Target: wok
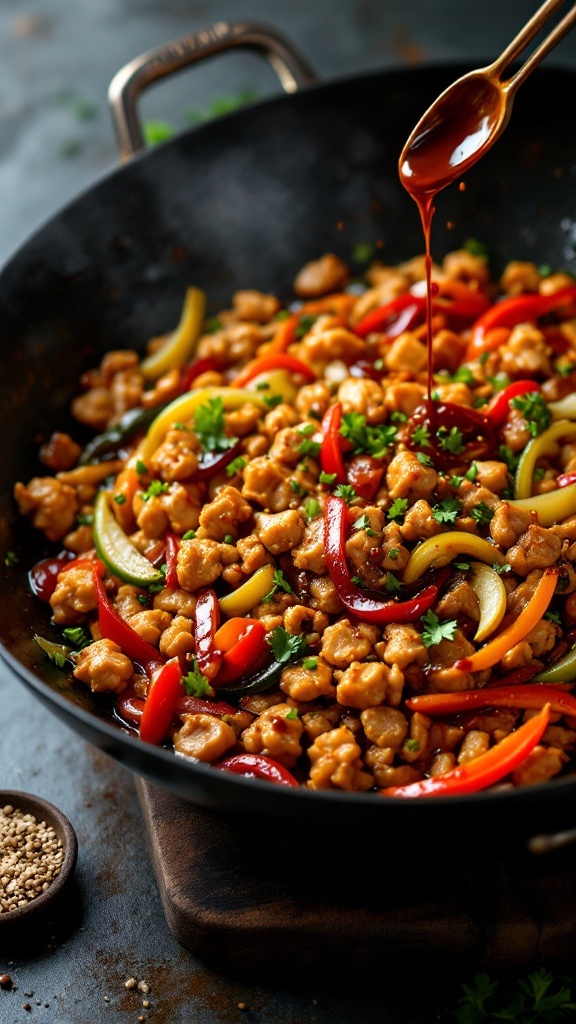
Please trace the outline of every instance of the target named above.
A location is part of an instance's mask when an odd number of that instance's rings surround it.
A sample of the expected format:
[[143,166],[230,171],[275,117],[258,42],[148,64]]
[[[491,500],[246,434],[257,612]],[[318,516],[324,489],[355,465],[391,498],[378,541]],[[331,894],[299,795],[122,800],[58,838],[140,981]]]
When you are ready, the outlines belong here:
[[[135,103],[143,85],[175,67],[232,45],[244,44],[265,50],[292,95],[275,98],[190,130],[150,152],[137,155],[62,210],[17,252],[0,274],[0,403],[2,426],[1,552],[15,551],[18,564],[4,570],[0,584],[0,636],[4,661],[47,707],[88,740],[137,773],[198,805],[234,814],[367,828],[380,837],[393,827],[409,834],[434,825],[437,838],[474,825],[475,834],[500,838],[566,829],[575,823],[576,776],[537,788],[422,801],[389,801],[372,795],[290,790],[225,774],[144,744],[124,731],[82,684],[73,684],[37,650],[32,634],[61,639],[49,624],[47,608],[30,595],[25,571],[49,550],[16,514],[11,494],[13,483],[44,471],[37,461],[38,441],[56,428],[66,429],[66,413],[81,371],[97,364],[107,348],[138,346],[177,320],[185,287],[193,282],[208,292],[211,314],[226,305],[234,289],[256,287],[289,298],[294,274],[303,263],[331,249],[348,261],[356,243],[379,243],[383,260],[392,264],[422,252],[423,243],[416,209],[398,183],[397,162],[399,150],[424,109],[450,82],[469,68],[451,65],[375,73],[314,85],[308,67],[280,36],[252,25],[221,26],[150,54],[119,74],[112,89],[122,154],[129,157],[142,145]],[[467,176],[465,192],[453,190],[439,196],[433,238],[436,258],[473,236],[489,245],[495,274],[510,257],[576,270],[574,98],[576,77],[572,71],[541,68],[519,94],[510,126],[489,155]]]

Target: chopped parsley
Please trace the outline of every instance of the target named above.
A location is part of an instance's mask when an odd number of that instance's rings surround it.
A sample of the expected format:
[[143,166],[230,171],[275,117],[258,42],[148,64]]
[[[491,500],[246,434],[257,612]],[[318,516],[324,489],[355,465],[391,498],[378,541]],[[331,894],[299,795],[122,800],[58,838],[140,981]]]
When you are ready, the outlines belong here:
[[320,452],[321,446],[321,442],[314,441],[308,438],[305,438],[298,447],[297,451],[299,455],[310,456],[313,458],[317,458]]
[[75,650],[81,650],[88,646],[92,641],[92,639],[80,625],[76,627],[70,627],[63,629],[63,637],[71,643]]
[[305,669],[310,670],[316,670],[318,663],[318,657],[308,657],[303,659],[302,664]]
[[304,507],[306,514],[307,520],[309,521],[315,518],[320,514],[321,510],[320,504],[316,498],[307,498],[304,502]]
[[277,406],[282,403],[283,400],[281,395],[263,395],[263,400],[270,410],[274,409]]
[[463,248],[472,255],[476,256],[487,262],[489,261],[490,255],[489,249],[487,245],[477,238],[472,237],[464,240]]
[[422,634],[422,640],[426,648],[440,644],[444,639],[453,641],[458,622],[454,619],[441,622],[436,614],[430,610],[425,615],[421,617],[421,621],[425,628]]
[[389,551],[388,550],[387,557],[394,561],[396,561],[400,552],[401,551],[397,548],[392,547]]
[[360,530],[364,530],[368,536],[372,537],[376,537],[378,536],[377,532],[372,529],[370,525],[370,520],[367,514],[365,512],[359,519],[354,522],[352,526],[352,530],[356,531]]
[[368,425],[365,416],[357,412],[343,413],[340,434],[351,442],[354,454],[367,453],[376,458],[383,458],[387,451],[395,443],[397,432],[397,426],[383,424],[376,426]]
[[562,626],[562,621],[558,612],[550,609],[545,613],[544,618],[559,626]]
[[7,568],[12,567],[16,565],[18,560],[16,553],[12,550],[7,551],[4,559],[4,563]]
[[465,479],[471,482],[475,482],[477,478],[478,474],[478,465],[474,460],[465,475]]
[[430,433],[427,427],[423,425],[416,427],[411,436],[411,440],[414,445],[422,446],[423,447],[430,446]]
[[221,330],[222,330],[223,326],[222,322],[219,317],[215,316],[207,320],[205,324],[205,332],[212,334],[216,333]]
[[534,438],[544,431],[549,425],[552,418],[552,414],[544,399],[540,393],[536,392],[530,392],[527,394],[513,398],[510,402],[510,406],[520,411],[527,424],[530,433]]
[[169,484],[158,480],[153,480],[146,491],[141,496],[143,501],[147,501],[151,498],[160,496],[160,495],[169,491]]
[[283,664],[302,659],[305,655],[308,647],[308,642],[306,636],[289,634],[282,626],[278,626],[270,633],[266,636],[266,641],[271,648],[277,662]]
[[472,372],[468,367],[460,365],[453,375],[447,371],[443,371],[440,375],[442,383],[462,383],[471,387],[475,385],[476,381]]
[[432,467],[433,463],[431,457],[425,453],[419,451],[416,454],[418,460],[420,464],[426,467]]
[[293,493],[300,496],[304,496],[308,493],[306,489],[295,479],[291,478],[289,482],[290,488]]
[[247,464],[246,459],[241,456],[238,456],[229,463],[226,467],[226,474],[229,478],[240,472],[244,469]]
[[213,691],[208,679],[199,671],[197,660],[194,658],[193,667],[182,679],[182,684],[187,695],[201,698],[207,696],[212,695]]
[[555,977],[543,967],[515,981],[492,980],[487,973],[476,974],[471,984],[462,984],[462,995],[458,1001],[458,1009],[454,1016],[457,1024],[491,1024],[496,1021],[514,1021],[523,1024],[558,1024],[562,1021],[568,1022],[573,1019],[576,1008],[576,996],[573,978]]
[[457,498],[449,496],[434,506],[432,513],[432,518],[439,523],[454,523],[457,517],[462,512],[462,504]]
[[303,338],[310,330],[318,318],[319,317],[312,315],[304,314],[300,316],[298,323],[294,329],[294,336],[299,340]]
[[337,473],[328,473],[321,471],[319,478],[319,483],[329,485],[331,485],[336,479]]
[[138,475],[143,476],[148,474],[148,468],[145,464],[141,459],[137,459],[135,468]]
[[470,568],[470,564],[466,562],[454,562],[454,567],[463,572],[467,572]]
[[93,523],[94,517],[92,513],[80,513],[77,517],[77,523],[82,526],[83,525],[92,525]]
[[313,435],[316,431],[314,424],[309,423],[305,423],[297,428],[298,433],[305,437],[309,437]]
[[196,531],[192,529],[187,531],[182,535],[182,540],[191,540],[196,538]]
[[226,535],[225,535],[223,539],[223,543],[231,545],[235,545],[235,539],[232,535],[228,534]]
[[465,449],[463,442],[463,434],[457,427],[453,426],[449,432],[446,427],[442,426],[438,428],[438,443],[442,449],[456,455],[461,454]]
[[560,361],[555,364],[555,370],[561,377],[565,378],[569,376],[576,368],[576,364],[572,362],[561,363]]
[[225,432],[224,406],[222,398],[219,396],[215,398],[210,398],[206,404],[199,406],[193,417],[194,429],[205,451],[215,452],[224,451],[236,443],[236,439],[227,436]]
[[477,506],[472,509],[470,514],[478,526],[485,526],[490,523],[494,515],[494,511],[484,502],[480,502]]
[[408,499],[404,498],[396,498],[387,513],[387,520],[395,520],[403,517],[408,507]]
[[334,490],[334,495],[343,499],[348,505],[358,498],[358,496],[353,486],[349,484],[341,484]]
[[122,494],[118,494],[114,496],[113,500],[116,504],[121,505],[125,503],[126,503],[126,496]]
[[296,708],[292,706],[285,716],[285,720],[294,720],[298,718],[298,712]]
[[420,742],[414,738],[410,738],[405,741],[403,745],[404,750],[411,754],[419,753],[420,749]]
[[270,591],[261,599],[262,603],[266,603],[271,601],[276,593],[279,589],[287,593],[292,593],[292,588],[288,582],[284,577],[283,571],[278,569],[274,571],[272,583],[273,585]]
[[396,593],[400,592],[402,585],[400,580],[391,572],[387,572],[384,585],[387,592],[390,593]]
[[499,575],[506,573],[511,571],[511,566],[506,563],[501,565],[498,563],[494,563],[491,568]]
[[518,465],[520,455],[515,453],[509,446],[504,445],[500,445],[498,449],[498,455],[500,460],[505,463],[510,474],[514,475]]
[[390,418],[393,423],[403,423],[407,422],[408,418],[407,414],[406,414],[398,410],[393,412],[392,411]]

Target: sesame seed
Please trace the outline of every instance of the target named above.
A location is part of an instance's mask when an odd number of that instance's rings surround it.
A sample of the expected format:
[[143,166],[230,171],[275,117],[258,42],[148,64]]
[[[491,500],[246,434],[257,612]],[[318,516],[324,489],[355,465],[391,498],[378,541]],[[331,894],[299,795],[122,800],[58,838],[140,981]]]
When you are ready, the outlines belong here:
[[0,914],[22,907],[45,891],[59,874],[64,858],[64,849],[54,830],[43,821],[38,822],[34,816],[7,804],[0,811]]

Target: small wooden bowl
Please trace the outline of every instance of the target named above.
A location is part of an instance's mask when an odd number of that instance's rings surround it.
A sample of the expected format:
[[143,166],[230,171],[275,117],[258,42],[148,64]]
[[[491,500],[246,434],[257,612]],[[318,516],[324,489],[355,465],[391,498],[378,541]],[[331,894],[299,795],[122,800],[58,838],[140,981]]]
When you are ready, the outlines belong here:
[[69,820],[58,808],[42,798],[28,793],[1,789],[0,794],[0,810],[10,804],[16,810],[33,815],[37,822],[44,822],[53,829],[64,848],[64,858],[58,875],[44,892],[32,899],[24,906],[7,911],[0,912],[0,937],[9,929],[35,923],[55,906],[73,875],[76,864],[78,848],[76,833]]

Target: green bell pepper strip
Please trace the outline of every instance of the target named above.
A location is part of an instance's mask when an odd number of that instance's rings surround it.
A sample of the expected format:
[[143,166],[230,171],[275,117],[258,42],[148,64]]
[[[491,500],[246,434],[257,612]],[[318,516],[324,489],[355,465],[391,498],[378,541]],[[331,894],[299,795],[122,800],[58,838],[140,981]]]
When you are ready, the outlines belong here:
[[163,581],[163,573],[154,567],[146,557],[139,552],[117,521],[111,508],[109,492],[103,489],[98,492],[95,502],[93,529],[94,543],[97,553],[112,573],[127,583],[141,587],[145,587]]
[[566,419],[562,419],[553,423],[541,434],[530,441],[525,448],[519,460],[515,476],[514,489],[514,499],[521,499],[530,498],[532,491],[533,479],[537,461],[543,457],[556,454],[558,446],[557,442],[561,437],[570,440],[576,438],[576,424]]
[[79,465],[86,465],[99,460],[110,454],[115,454],[123,443],[131,439],[140,432],[144,432],[165,407],[168,403],[146,408],[139,407],[128,410],[114,426],[93,438],[85,447],[79,459]]
[[576,644],[568,653],[553,664],[548,668],[533,677],[535,683],[552,683],[570,682],[576,678]]

